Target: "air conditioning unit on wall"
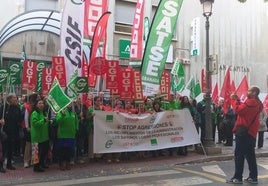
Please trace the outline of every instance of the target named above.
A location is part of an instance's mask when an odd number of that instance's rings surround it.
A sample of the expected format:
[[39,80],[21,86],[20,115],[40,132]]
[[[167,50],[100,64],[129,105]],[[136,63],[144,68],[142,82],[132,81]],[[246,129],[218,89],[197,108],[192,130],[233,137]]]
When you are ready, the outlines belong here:
[[190,59],[186,58],[182,58],[181,60],[182,64],[186,65],[190,65],[191,62]]

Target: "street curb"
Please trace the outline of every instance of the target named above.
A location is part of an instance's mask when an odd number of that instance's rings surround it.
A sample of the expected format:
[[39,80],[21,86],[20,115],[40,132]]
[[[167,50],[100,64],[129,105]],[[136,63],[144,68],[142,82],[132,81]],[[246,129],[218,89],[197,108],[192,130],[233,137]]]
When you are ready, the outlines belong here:
[[[175,165],[191,164],[200,163],[215,161],[223,161],[232,160],[234,157],[233,153],[232,155],[230,154],[231,155],[226,155],[212,156],[201,158],[193,160],[190,160],[186,162],[176,163]],[[268,157],[268,152],[264,152],[260,153],[256,153],[256,158],[263,157]]]

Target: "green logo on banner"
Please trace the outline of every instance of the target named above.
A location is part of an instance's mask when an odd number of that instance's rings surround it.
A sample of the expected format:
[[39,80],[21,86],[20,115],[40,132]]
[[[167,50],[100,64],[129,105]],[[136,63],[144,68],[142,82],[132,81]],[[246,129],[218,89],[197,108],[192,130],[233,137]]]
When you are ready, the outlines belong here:
[[151,139],[151,144],[152,146],[156,146],[157,144],[157,139],[153,138],[155,139]]
[[198,55],[198,51],[199,50],[195,49],[192,51],[192,56],[197,56]]
[[130,58],[130,40],[128,40],[120,39],[119,42],[119,48],[120,46],[119,50],[120,48],[119,53],[119,57],[122,58]]
[[113,120],[113,115],[106,115],[106,122],[112,122]]
[[11,81],[10,84],[12,85],[16,85],[21,84],[21,75],[22,67],[22,63],[14,62],[11,61],[9,64],[9,69]]

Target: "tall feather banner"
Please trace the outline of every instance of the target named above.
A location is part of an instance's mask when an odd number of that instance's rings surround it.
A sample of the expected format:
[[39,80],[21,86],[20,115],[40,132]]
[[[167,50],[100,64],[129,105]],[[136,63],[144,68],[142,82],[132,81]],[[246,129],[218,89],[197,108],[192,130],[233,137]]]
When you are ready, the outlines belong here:
[[142,70],[141,68],[142,76],[142,81],[144,93],[146,95],[151,95],[156,94],[159,90],[160,83],[163,71],[165,67],[165,63],[167,58],[168,52],[175,28],[177,21],[179,13],[183,0],[171,0],[167,1],[160,1],[156,12],[151,26],[150,31],[147,42],[146,41],[145,49],[142,62]]
[[93,37],[92,44],[90,52],[90,65],[89,63],[90,68],[94,65],[94,61],[96,57],[97,50],[99,46],[101,39],[103,39],[105,34],[106,34],[107,25],[109,16],[110,16],[111,12],[105,12],[101,17],[98,23],[97,23]]
[[61,35],[61,56],[64,56],[66,71],[66,81],[68,82],[72,75],[74,71],[78,68],[78,75],[80,76],[82,73],[83,51],[83,41],[84,19],[84,1],[79,1],[67,0],[65,4],[64,10],[62,14]]
[[143,33],[144,17],[143,19],[144,13],[144,8],[145,0],[138,0],[136,6],[136,8],[133,23],[132,31],[132,35],[130,47],[130,63],[129,61],[130,66],[138,68],[141,64],[143,47],[143,36],[142,31]]

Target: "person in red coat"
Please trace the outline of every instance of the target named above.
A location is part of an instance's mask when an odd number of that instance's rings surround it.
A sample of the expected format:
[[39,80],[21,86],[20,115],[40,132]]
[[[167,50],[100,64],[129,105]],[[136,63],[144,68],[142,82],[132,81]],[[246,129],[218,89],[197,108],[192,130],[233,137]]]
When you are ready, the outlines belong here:
[[242,179],[243,177],[244,161],[246,157],[249,169],[249,177],[244,180],[246,182],[256,184],[258,183],[257,176],[258,176],[256,159],[255,152],[256,137],[257,135],[260,123],[259,118],[261,112],[263,108],[263,106],[258,96],[260,92],[259,88],[255,86],[248,89],[247,96],[247,100],[243,103],[239,100],[236,94],[231,94],[231,104],[234,111],[237,115],[236,122],[233,131],[235,134],[240,126],[246,127],[248,131],[246,135],[242,136],[236,135],[235,142],[236,140],[235,155],[235,172],[233,177],[229,180],[227,180],[227,183],[236,184],[241,184],[243,183]]

